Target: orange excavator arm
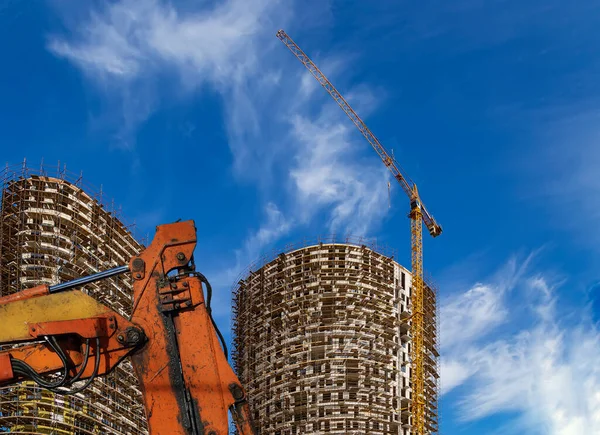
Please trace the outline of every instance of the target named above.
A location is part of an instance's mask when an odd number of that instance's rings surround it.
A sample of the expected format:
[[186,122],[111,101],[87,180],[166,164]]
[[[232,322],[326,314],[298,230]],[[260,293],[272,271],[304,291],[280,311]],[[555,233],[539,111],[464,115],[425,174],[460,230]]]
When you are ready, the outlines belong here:
[[[159,226],[152,244],[139,255],[131,259],[129,265],[54,286],[44,285],[0,298],[0,345],[15,345],[8,350],[0,351],[0,386],[31,379],[43,387],[61,394],[71,394],[85,389],[94,378],[108,373],[126,357],[130,357],[142,390],[150,435],[228,435],[228,411],[241,435],[255,435],[245,392],[229,363],[219,341],[219,334],[210,312],[211,287],[205,277],[195,270],[193,255],[196,244],[196,232],[193,220]],[[134,308],[129,320],[77,289],[82,285],[129,271],[134,281]]]

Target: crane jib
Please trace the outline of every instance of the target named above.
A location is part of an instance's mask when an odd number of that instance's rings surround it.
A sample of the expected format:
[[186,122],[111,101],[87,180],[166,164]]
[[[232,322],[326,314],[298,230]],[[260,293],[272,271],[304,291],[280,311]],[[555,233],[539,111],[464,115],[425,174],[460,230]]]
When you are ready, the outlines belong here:
[[[377,138],[339,92],[314,63],[294,41],[283,30],[279,30],[276,35],[288,48],[305,66],[314,77],[324,88],[353,122],[390,170],[403,189],[407,196],[412,197],[414,184],[410,178],[402,171],[400,166],[395,160],[385,149]],[[423,213],[422,218],[431,235],[435,237],[441,233],[441,227],[435,221],[422,204]]]
[[426,322],[424,314],[425,286],[423,281],[422,222],[424,222],[431,236],[436,237],[441,234],[442,228],[438,225],[422,203],[416,186],[409,177],[405,175],[393,157],[389,155],[383,146],[362,120],[333,85],[310,59],[282,29],[276,35],[302,63],[337,103],[367,140],[399,183],[411,201],[411,209],[409,215],[411,219],[411,240],[412,282],[413,290],[411,298],[412,310],[411,333],[412,337],[411,358],[411,383],[413,390],[410,411],[412,415],[412,433],[416,435],[424,435],[431,432],[432,426],[437,433],[437,407],[431,403],[437,402],[437,389],[425,388],[425,378],[431,375],[425,361],[427,357],[427,338],[424,333]]

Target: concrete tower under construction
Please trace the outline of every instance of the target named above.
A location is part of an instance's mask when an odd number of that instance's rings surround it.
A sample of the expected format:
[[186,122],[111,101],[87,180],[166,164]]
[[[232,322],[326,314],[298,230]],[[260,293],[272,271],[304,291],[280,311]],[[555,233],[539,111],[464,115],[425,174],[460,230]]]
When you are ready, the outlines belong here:
[[[11,294],[40,284],[55,284],[128,263],[130,257],[140,252],[143,246],[135,240],[129,228],[123,224],[114,210],[104,204],[100,193],[84,185],[81,177],[70,175],[64,168],[53,171],[52,176],[43,167],[38,171],[32,171],[24,164],[17,167],[6,167],[0,174],[2,186],[2,199],[0,213],[0,296]],[[85,391],[67,397],[41,388],[33,382],[23,382],[15,386],[0,388],[0,432],[27,434],[120,434],[139,435],[147,433],[143,407],[137,380],[129,363],[125,362],[109,375],[95,380]],[[129,316],[132,305],[132,287],[129,277],[115,277],[85,286],[82,290],[125,316]]]
[[[411,435],[411,324],[411,275],[386,250],[363,241],[347,239],[343,241],[323,240],[295,249],[289,249],[245,274],[235,287],[233,294],[234,363],[237,373],[249,394],[250,406],[261,433],[267,435],[317,434],[360,435]],[[437,303],[435,290],[429,284],[425,290],[425,355],[426,431],[431,434],[438,433]]]

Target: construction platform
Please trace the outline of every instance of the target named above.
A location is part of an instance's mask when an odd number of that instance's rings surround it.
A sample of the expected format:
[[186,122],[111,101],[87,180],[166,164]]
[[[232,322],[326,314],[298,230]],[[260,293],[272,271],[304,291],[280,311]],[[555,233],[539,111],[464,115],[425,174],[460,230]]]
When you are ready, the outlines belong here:
[[[346,239],[342,242],[330,240],[286,251],[245,273],[233,290],[233,306],[234,366],[249,395],[250,407],[261,434],[268,435],[317,434],[360,435],[411,435],[411,363],[410,358],[411,274],[390,256],[377,252],[383,250],[360,240]],[[437,295],[433,286],[426,285],[425,322],[426,417],[428,434],[438,433],[438,384]]]
[[[31,169],[24,164],[5,167],[0,173],[2,196],[0,212],[0,296],[8,295],[39,284],[55,284],[128,263],[130,257],[140,252],[144,247],[132,236],[132,228],[124,224],[115,208],[105,204],[101,191],[85,185],[82,177],[68,173],[64,167]],[[109,375],[93,381],[92,385],[83,392],[70,396],[64,396],[39,388],[34,382],[24,382],[15,386],[0,388],[0,431],[15,434],[48,434],[59,435],[92,434],[137,435],[148,434],[140,390],[131,365],[125,362]],[[126,317],[132,309],[133,290],[130,278],[126,274],[86,285],[82,290]]]

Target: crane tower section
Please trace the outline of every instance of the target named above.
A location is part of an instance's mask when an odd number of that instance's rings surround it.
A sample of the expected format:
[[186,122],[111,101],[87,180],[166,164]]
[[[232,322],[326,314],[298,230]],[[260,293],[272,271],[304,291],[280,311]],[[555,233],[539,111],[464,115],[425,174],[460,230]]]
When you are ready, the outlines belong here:
[[[333,237],[289,246],[285,252],[275,252],[252,266],[241,277],[233,292],[233,359],[239,378],[248,392],[254,419],[262,435],[302,434],[307,435],[410,435],[413,424],[409,408],[412,394],[410,383],[410,325],[411,311],[410,290],[413,284],[410,272],[394,260],[394,251],[366,239]],[[436,291],[434,286],[425,284],[425,311],[435,316]],[[435,325],[436,317],[425,318],[426,325]],[[435,342],[435,334],[426,338]],[[436,329],[427,327],[428,334]]]
[[426,319],[428,314],[425,308],[425,287],[423,281],[422,222],[425,224],[431,236],[436,237],[442,233],[442,228],[428,211],[421,200],[416,185],[406,174],[396,160],[392,157],[340,93],[307,55],[283,30],[279,30],[276,35],[302,63],[337,103],[355,125],[376,152],[410,199],[411,237],[411,248],[413,283],[411,299],[412,303],[411,330],[412,345],[411,354],[411,384],[413,392],[410,407],[412,418],[412,434],[423,435],[437,432],[437,408],[432,404],[437,403],[437,388],[429,388],[430,385],[436,384],[437,371],[430,372],[426,368],[430,359],[437,360],[437,350],[426,339],[427,330]]

